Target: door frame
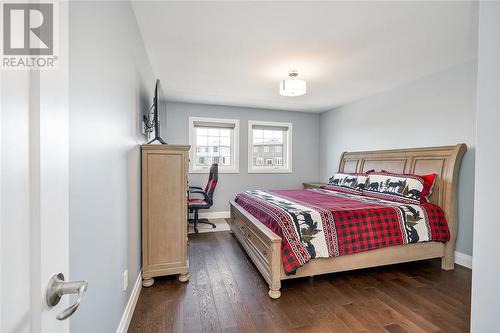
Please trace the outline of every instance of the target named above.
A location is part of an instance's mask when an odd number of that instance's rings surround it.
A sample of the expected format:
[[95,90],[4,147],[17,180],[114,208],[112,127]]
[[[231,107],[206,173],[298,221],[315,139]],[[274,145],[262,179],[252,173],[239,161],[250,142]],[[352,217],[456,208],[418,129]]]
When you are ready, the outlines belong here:
[[[32,81],[34,104],[38,106],[30,110],[30,119],[33,118],[32,129],[36,134],[32,137],[30,154],[34,161],[32,178],[35,182],[32,191],[35,206],[32,212],[34,220],[39,217],[38,223],[33,224],[32,235],[35,243],[40,249],[38,258],[33,257],[40,261],[39,273],[40,281],[34,281],[33,290],[36,294],[37,284],[40,292],[32,298],[37,301],[37,296],[42,298],[42,307],[40,313],[40,332],[68,333],[70,318],[62,321],[57,320],[55,316],[69,306],[70,296],[63,296],[59,304],[52,308],[47,305],[45,298],[48,283],[54,274],[63,273],[67,281],[70,280],[69,271],[69,102],[68,1],[54,1],[54,19],[58,21],[55,32],[58,36],[57,51],[58,60],[57,69],[32,71]],[[35,228],[37,224],[39,231]]]

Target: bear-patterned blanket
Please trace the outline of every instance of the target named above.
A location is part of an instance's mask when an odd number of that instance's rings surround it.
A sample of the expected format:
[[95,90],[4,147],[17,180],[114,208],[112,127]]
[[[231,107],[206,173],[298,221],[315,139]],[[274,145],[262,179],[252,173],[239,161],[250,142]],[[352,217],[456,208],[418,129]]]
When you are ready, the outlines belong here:
[[326,189],[309,189],[305,190],[252,190],[239,193],[234,201],[282,238],[281,251],[285,274],[294,274],[297,269],[313,258],[334,257],[391,246],[428,241],[436,241],[445,242],[449,240],[449,230],[442,209],[434,204],[407,204],[357,195],[344,193]]

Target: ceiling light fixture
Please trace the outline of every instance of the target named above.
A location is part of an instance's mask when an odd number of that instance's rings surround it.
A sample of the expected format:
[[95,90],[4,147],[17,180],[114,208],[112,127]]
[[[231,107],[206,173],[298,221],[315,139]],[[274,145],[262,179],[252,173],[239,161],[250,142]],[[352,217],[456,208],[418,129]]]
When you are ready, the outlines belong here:
[[306,94],[306,81],[297,79],[298,75],[298,71],[292,70],[288,72],[289,78],[281,81],[280,86],[280,94],[284,96],[300,96]]

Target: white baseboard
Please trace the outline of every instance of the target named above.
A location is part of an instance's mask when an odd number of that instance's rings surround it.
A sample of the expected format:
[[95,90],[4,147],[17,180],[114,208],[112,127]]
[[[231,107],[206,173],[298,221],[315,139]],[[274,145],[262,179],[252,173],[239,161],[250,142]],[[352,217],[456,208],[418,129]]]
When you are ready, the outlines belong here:
[[459,252],[456,251],[455,254],[455,263],[459,265],[463,266],[467,268],[472,269],[472,260],[473,260],[472,256]]
[[131,293],[126,307],[123,314],[116,332],[119,333],[125,333],[127,332],[134,312],[140,293],[142,286],[142,269],[138,275]]
[[222,211],[218,212],[207,212],[199,213],[199,218],[213,219],[224,218],[229,218],[230,216],[230,212],[228,211]]

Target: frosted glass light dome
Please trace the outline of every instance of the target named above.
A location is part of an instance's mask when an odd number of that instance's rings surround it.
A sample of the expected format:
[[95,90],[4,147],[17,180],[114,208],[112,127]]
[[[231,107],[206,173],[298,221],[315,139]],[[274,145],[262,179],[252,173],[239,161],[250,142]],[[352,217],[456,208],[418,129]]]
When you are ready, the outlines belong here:
[[304,95],[307,91],[307,85],[305,80],[297,79],[298,73],[297,71],[289,71],[289,78],[281,81],[280,86],[280,94],[283,96],[287,96],[291,97]]

